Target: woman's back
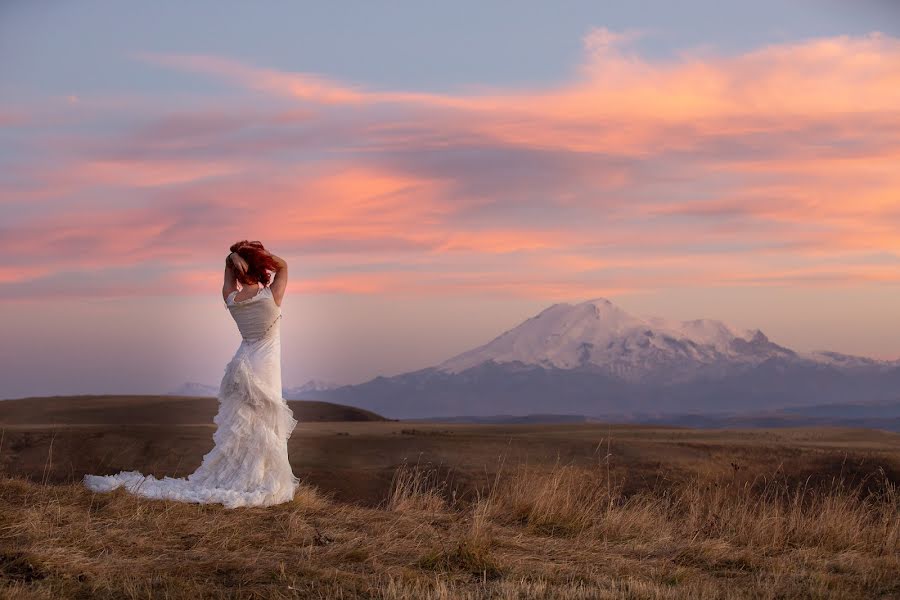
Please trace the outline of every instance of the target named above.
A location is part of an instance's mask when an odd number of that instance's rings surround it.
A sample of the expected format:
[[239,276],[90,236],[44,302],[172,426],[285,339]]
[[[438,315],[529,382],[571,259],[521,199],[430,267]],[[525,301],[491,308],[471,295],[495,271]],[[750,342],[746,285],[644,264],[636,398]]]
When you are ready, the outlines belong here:
[[253,296],[243,300],[234,300],[237,290],[227,296],[226,304],[233,317],[244,340],[249,341],[255,341],[273,334],[273,330],[277,330],[277,323],[281,315],[281,308],[275,303],[270,287],[264,286]]

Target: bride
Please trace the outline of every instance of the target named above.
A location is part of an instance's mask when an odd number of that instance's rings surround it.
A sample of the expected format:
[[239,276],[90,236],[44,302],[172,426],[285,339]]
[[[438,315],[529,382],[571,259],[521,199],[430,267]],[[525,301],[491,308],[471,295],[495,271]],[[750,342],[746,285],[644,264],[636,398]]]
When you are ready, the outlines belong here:
[[186,478],[164,477],[160,479],[134,471],[122,471],[114,475],[84,475],[84,485],[93,491],[106,492],[122,486],[134,494],[153,498],[202,503],[220,503],[229,508],[244,506],[266,506],[291,501],[300,482],[293,474],[288,458],[287,441],[298,422],[282,396],[280,344],[281,305],[287,282],[287,262],[265,250],[261,242],[244,240],[233,244],[226,259],[222,297],[242,337],[242,342],[226,367],[218,393],[218,412],[213,419],[217,427],[213,437],[215,447],[203,457],[201,466]]

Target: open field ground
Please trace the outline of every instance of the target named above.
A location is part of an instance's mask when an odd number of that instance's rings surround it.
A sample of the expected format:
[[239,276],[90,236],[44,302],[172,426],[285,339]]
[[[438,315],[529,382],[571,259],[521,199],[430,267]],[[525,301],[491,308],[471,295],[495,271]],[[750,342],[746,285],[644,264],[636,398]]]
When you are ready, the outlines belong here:
[[900,588],[900,435],[872,430],[835,429],[707,430],[592,424],[530,425],[453,425],[389,422],[305,422],[297,426],[289,445],[294,471],[306,484],[293,502],[269,508],[236,509],[141,499],[122,491],[95,495],[79,485],[82,474],[136,470],[157,475],[185,476],[211,447],[214,426],[172,416],[152,426],[108,414],[139,414],[135,412],[102,412],[107,422],[84,418],[76,424],[28,422],[22,415],[0,421],[0,595],[20,598],[358,598],[788,598],[897,598]]

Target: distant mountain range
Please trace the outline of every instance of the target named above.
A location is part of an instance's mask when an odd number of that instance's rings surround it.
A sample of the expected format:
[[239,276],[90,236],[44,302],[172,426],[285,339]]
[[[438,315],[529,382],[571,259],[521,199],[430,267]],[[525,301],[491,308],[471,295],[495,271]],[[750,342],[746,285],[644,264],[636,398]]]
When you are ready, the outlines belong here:
[[302,399],[306,397],[311,393],[320,392],[334,389],[341,386],[341,384],[321,379],[311,379],[302,385],[291,388],[285,388],[283,396],[288,399]]
[[624,419],[609,418],[605,420],[614,422],[618,421],[671,425],[695,428],[713,427],[718,428],[824,426],[857,427],[900,432],[900,401],[858,404],[836,404],[796,407],[767,411],[745,411],[740,413],[726,414],[639,415],[631,415]]
[[177,388],[167,393],[167,395],[174,396],[183,396],[216,397],[220,387],[196,382],[186,382]]
[[356,406],[394,418],[523,416],[537,414],[597,416],[684,414],[721,415],[841,403],[852,404],[900,400],[900,363],[830,352],[799,353],[773,342],[759,330],[740,331],[716,320],[675,321],[634,317],[605,299],[594,299],[576,304],[556,303],[484,345],[462,353],[435,366],[390,377],[380,376],[361,384],[303,391],[304,398],[326,400]]
[[866,404],[832,404],[764,411],[750,411],[727,413],[685,413],[681,414],[635,413],[586,416],[582,415],[564,415],[542,414],[438,417],[415,419],[411,421],[450,423],[505,424],[525,424],[598,423],[634,423],[695,428],[761,428],[824,426],[837,427],[856,427],[900,432],[900,401]]
[[[340,384],[318,379],[311,379],[302,385],[291,388],[284,388],[282,396],[286,399],[306,399],[313,394],[340,387]],[[174,390],[170,391],[167,395],[184,396],[197,396],[216,397],[219,390],[218,386],[194,382],[186,382]]]

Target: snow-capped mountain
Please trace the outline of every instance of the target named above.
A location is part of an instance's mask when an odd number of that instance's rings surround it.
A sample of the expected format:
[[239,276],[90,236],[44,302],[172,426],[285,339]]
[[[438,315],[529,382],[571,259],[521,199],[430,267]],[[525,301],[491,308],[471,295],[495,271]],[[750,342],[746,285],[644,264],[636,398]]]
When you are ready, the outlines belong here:
[[340,387],[341,384],[325,380],[312,378],[302,385],[285,389],[283,396],[288,399],[301,399],[305,397],[314,396],[318,393]]
[[604,299],[594,299],[576,304],[555,304],[484,345],[450,358],[436,366],[391,377],[380,376],[364,383],[315,392],[317,398],[365,408],[393,418],[500,414],[521,415],[537,413],[601,415],[683,411],[714,412],[841,403],[885,401],[900,399],[900,364],[824,351],[804,355],[772,342],[759,330],[741,331],[715,320],[674,321],[633,316]]
[[712,320],[672,321],[660,318],[640,318],[629,314],[605,299],[595,299],[576,304],[555,304],[484,345],[449,359],[437,366],[445,372],[458,373],[489,361],[500,363],[519,363],[559,369],[589,368],[629,381],[677,382],[703,375],[722,375],[756,365],[770,358],[791,358],[797,356],[793,351],[773,343],[760,330],[740,332],[721,322]]
[[216,386],[209,385],[196,382],[186,382],[174,390],[169,392],[168,395],[188,396],[209,397],[215,397],[218,393],[219,388]]

